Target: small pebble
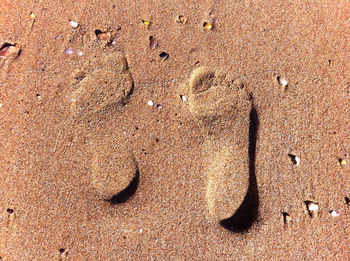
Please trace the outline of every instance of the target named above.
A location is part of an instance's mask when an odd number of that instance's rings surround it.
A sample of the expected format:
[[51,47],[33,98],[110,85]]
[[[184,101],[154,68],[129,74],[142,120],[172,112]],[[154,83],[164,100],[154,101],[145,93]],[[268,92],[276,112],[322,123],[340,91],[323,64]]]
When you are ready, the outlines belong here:
[[0,50],[0,57],[6,58],[7,57],[14,55],[18,55],[20,51],[20,49],[18,45],[19,44],[14,44],[16,45],[9,45],[5,47]]
[[333,210],[329,212],[333,217],[337,217],[341,214],[340,213],[334,210]]
[[161,54],[159,55],[162,59],[164,61],[168,59],[169,58],[169,54],[165,52],[161,52],[163,53],[159,53]]
[[13,228],[15,225],[16,214],[15,214],[13,209],[9,208],[7,209],[8,215],[8,226],[11,228]]
[[108,41],[110,38],[110,33],[106,32],[101,32],[97,34],[96,35],[99,40],[104,40]]
[[69,24],[72,28],[77,28],[79,26],[78,22],[76,22],[71,20],[70,19]]
[[155,49],[157,47],[158,43],[156,39],[154,38],[156,37],[150,36],[149,41],[150,39],[150,49]]
[[283,220],[284,224],[287,225],[292,219],[290,215],[286,212],[282,212]]
[[65,54],[69,55],[73,53],[73,50],[70,48],[66,48],[64,51]]
[[178,18],[177,19],[176,22],[184,24],[187,23],[187,19],[184,17],[186,16],[180,15],[176,17]]
[[204,22],[203,25],[204,28],[208,30],[211,30],[213,26],[209,23],[208,22]]
[[12,211],[10,214],[9,212],[8,219],[10,221],[14,221],[14,220],[16,216]]
[[299,166],[300,162],[300,158],[297,156],[292,154],[288,154],[288,155],[291,159],[292,163],[296,165],[297,166]]
[[36,17],[34,13],[32,11],[29,16],[31,19],[35,19]]
[[68,252],[63,248],[59,249],[59,251],[61,260],[66,260]]
[[2,105],[4,104],[0,103],[0,109],[4,106]]
[[152,23],[151,22],[144,20],[142,20],[142,22],[144,25],[148,26]]
[[187,97],[183,95],[180,95],[180,97],[182,101],[183,102],[187,101]]
[[349,207],[350,203],[350,198],[348,197],[343,198],[345,199],[346,206],[347,204]]
[[150,106],[153,106],[154,105],[153,101],[150,100],[146,103]]
[[81,51],[80,50],[77,54],[81,56],[83,55],[83,52]]
[[139,231],[141,234],[143,231],[142,227]]
[[347,163],[345,159],[341,159],[340,157],[339,161],[340,165],[345,166]]
[[164,107],[160,104],[156,104],[156,108],[159,110],[160,110]]

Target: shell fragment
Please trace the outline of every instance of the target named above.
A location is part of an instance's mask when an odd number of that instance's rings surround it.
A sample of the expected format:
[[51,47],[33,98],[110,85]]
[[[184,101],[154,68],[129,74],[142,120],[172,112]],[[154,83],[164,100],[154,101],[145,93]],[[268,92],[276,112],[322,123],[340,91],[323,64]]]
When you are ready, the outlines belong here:
[[319,207],[317,203],[310,202],[308,205],[308,210],[313,212],[314,211],[318,211]]
[[77,28],[79,26],[78,22],[71,20],[70,19],[69,24],[72,28]]
[[297,156],[292,154],[288,154],[288,155],[291,159],[292,163],[297,166],[301,165],[300,164],[300,158]]
[[341,214],[340,213],[334,210],[330,211],[330,213],[333,217],[337,217]]
[[278,76],[277,79],[279,83],[283,86],[287,86],[288,85],[288,81],[284,78],[282,78]]

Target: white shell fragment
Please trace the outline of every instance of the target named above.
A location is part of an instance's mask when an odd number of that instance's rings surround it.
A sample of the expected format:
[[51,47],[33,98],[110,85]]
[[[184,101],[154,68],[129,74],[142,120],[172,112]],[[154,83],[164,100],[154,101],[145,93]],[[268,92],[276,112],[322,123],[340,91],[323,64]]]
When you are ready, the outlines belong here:
[[182,102],[186,102],[187,101],[187,97],[183,95],[180,95],[180,99],[181,97]]
[[308,201],[304,201],[305,205],[304,204],[305,208],[305,211],[307,211],[310,217],[313,218],[318,216],[319,211],[319,207],[318,203],[310,201],[306,200]]
[[334,210],[330,211],[330,213],[333,217],[337,217],[341,214],[340,213]]
[[307,207],[308,207],[308,210],[312,212],[317,211],[318,211],[319,207],[317,203],[310,202]]
[[143,231],[142,227],[139,231],[141,234]]
[[72,28],[77,28],[79,26],[78,22],[76,22],[71,20],[70,19],[69,24]]
[[84,55],[83,54],[82,50],[81,52],[80,50],[77,54],[80,56]]
[[150,106],[153,106],[154,105],[153,101],[150,100],[146,103]]
[[73,50],[70,48],[66,48],[64,51],[65,54],[69,55],[73,53]]
[[291,159],[292,163],[297,166],[301,165],[300,164],[300,158],[297,156],[292,154],[288,154],[288,155]]
[[287,86],[288,85],[288,81],[286,79],[279,77],[279,83],[284,86]]

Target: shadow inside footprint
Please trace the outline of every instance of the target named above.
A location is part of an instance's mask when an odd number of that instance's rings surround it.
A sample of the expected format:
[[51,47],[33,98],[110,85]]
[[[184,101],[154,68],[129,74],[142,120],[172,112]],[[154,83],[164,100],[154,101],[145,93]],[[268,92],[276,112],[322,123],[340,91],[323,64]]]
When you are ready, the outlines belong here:
[[248,150],[249,160],[249,184],[248,189],[243,201],[239,207],[231,217],[224,219],[220,221],[220,225],[224,227],[224,228],[233,232],[244,232],[248,230],[253,224],[256,220],[258,216],[259,198],[256,176],[255,171],[256,149],[257,135],[258,134],[259,120],[257,112],[253,104],[249,117],[250,117],[249,130],[249,146]]
[[110,204],[114,205],[124,203],[132,197],[135,193],[138,187],[140,174],[140,173],[138,166],[134,177],[126,188],[113,196],[109,199],[105,201],[112,203]]

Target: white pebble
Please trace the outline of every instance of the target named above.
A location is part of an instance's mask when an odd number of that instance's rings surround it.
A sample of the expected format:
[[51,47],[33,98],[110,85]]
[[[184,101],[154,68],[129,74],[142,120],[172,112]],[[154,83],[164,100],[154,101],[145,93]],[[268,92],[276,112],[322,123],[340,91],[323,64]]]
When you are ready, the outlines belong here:
[[66,48],[64,51],[65,54],[69,55],[73,53],[73,50],[70,48]]
[[334,210],[333,209],[330,213],[333,217],[337,217],[341,214],[340,213]]
[[295,157],[295,164],[297,167],[300,163],[300,158],[296,156]]
[[317,211],[319,209],[318,204],[311,202],[310,204],[309,202],[308,209],[310,211]]
[[4,106],[2,105],[4,104],[0,103],[0,109]]
[[153,101],[150,100],[146,103],[150,106],[153,106],[154,105]]
[[288,85],[288,81],[287,80],[283,78],[279,78],[279,82],[281,85],[286,86]]
[[79,23],[71,20],[70,19],[69,24],[70,26],[74,28],[77,28],[79,24],[77,24]]
[[141,234],[143,231],[142,227],[139,231]]
[[83,52],[81,51],[80,50],[77,54],[81,56],[83,55]]
[[182,101],[183,102],[187,101],[187,97],[183,95],[180,95],[180,97]]

